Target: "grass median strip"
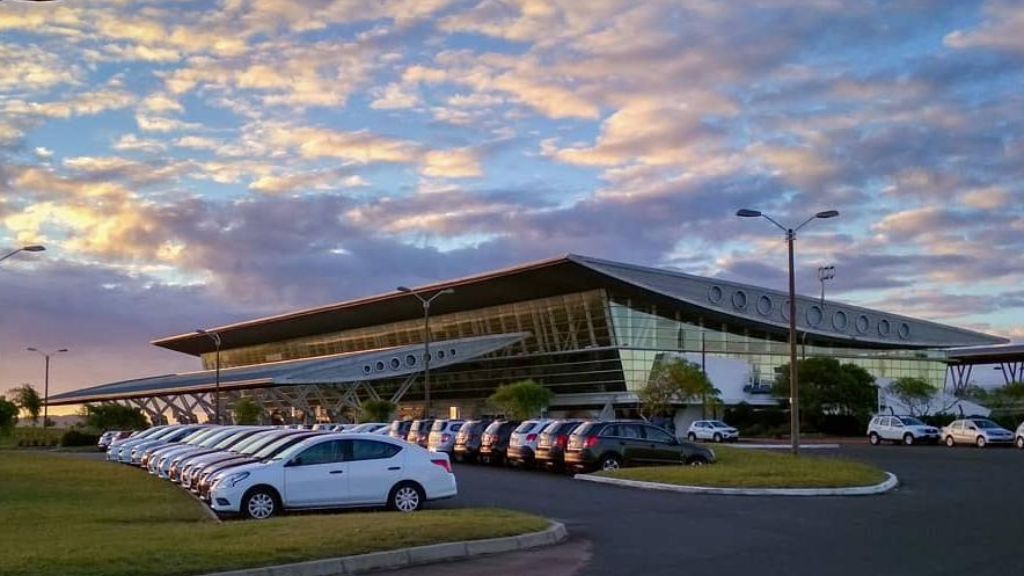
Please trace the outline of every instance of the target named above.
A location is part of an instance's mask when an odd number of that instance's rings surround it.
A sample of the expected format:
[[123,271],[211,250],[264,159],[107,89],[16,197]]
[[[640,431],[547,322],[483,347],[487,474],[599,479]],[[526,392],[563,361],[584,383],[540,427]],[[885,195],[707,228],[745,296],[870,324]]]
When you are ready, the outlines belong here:
[[741,449],[714,446],[719,461],[711,466],[695,467],[674,466],[631,468],[608,472],[599,472],[598,475],[614,478],[688,486],[732,488],[828,488],[866,486],[878,484],[886,480],[885,472],[869,465],[837,458],[803,455],[797,458],[789,454],[782,454],[753,449]]
[[213,522],[205,514],[200,504],[176,487],[134,468],[70,456],[0,451],[0,572],[6,575],[60,576],[188,575],[351,555],[445,542],[509,536],[546,529],[547,521],[536,516],[496,509],[426,510],[411,514],[368,512],[287,516],[266,521]]

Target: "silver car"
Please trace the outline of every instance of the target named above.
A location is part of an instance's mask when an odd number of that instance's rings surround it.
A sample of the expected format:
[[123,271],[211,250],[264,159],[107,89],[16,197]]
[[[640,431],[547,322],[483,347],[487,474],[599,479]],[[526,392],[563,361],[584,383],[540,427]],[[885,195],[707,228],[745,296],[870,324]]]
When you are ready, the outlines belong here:
[[884,440],[909,445],[924,442],[935,444],[939,441],[939,432],[938,428],[930,426],[915,417],[907,416],[888,416],[880,415],[872,418],[868,428],[867,433],[870,444],[878,446]]
[[1015,444],[1017,448],[1024,449],[1024,421],[1016,428],[1015,439]]
[[432,426],[428,439],[428,449],[432,452],[444,452],[450,455],[453,455],[456,437],[465,420],[435,420]]
[[989,419],[977,417],[956,420],[942,429],[941,435],[946,445],[952,447],[958,444],[973,444],[981,448],[991,444],[1010,444],[1014,442],[1014,433],[1003,428]]

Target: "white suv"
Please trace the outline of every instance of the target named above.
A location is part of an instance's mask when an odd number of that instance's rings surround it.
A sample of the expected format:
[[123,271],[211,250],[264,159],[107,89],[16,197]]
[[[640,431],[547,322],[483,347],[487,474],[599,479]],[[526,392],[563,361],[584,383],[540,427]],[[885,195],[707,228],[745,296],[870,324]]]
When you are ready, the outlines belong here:
[[872,418],[868,427],[867,434],[871,445],[880,445],[884,440],[911,445],[922,442],[933,444],[937,443],[939,439],[939,430],[935,427],[927,425],[919,419],[909,416],[884,416],[880,415]]
[[715,442],[732,441],[737,441],[739,438],[739,430],[719,420],[699,420],[693,422],[690,426],[687,433],[687,437],[691,442],[699,440],[711,440]]

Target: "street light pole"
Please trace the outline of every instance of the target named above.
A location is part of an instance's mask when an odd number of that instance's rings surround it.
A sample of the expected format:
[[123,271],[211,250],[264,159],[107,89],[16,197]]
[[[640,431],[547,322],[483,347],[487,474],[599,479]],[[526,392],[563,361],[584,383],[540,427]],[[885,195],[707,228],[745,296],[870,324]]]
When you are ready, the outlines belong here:
[[24,246],[9,252],[1,257],[0,258],[0,262],[1,262],[21,252],[38,252],[45,251],[45,247],[41,245],[31,245],[27,246]]
[[398,286],[397,291],[413,295],[421,302],[424,313],[424,394],[425,416],[430,417],[432,413],[430,383],[430,345],[431,337],[429,320],[430,306],[433,301],[442,295],[454,293],[454,289],[450,288],[439,291],[428,298],[424,298],[418,293],[405,286]]
[[45,358],[44,385],[44,403],[43,401],[44,417],[43,425],[44,431],[47,426],[48,414],[48,389],[50,369],[50,357],[59,353],[64,353],[69,351],[68,349],[64,348],[51,352],[43,352],[34,347],[28,347],[27,350],[38,353]]
[[214,406],[214,424],[221,425],[220,395],[220,372],[221,368],[220,353],[222,340],[220,334],[216,332],[211,332],[201,329],[196,329],[196,334],[204,335],[210,338],[213,342],[215,346],[215,383]]
[[785,232],[787,241],[788,253],[789,325],[790,377],[791,437],[791,450],[794,456],[799,456],[799,437],[800,433],[799,420],[798,373],[797,365],[796,304],[794,255],[794,245],[797,231],[815,219],[826,219],[835,217],[839,215],[838,211],[832,210],[819,212],[812,216],[796,227],[785,227],[770,217],[756,210],[742,209],[737,211],[736,215],[743,218],[758,217],[763,217]]

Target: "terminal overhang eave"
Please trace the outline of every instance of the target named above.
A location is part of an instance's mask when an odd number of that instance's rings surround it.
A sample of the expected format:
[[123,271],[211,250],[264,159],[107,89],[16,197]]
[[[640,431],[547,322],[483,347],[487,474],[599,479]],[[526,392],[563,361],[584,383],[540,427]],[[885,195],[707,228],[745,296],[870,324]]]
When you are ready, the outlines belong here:
[[[434,316],[600,288],[654,302],[661,309],[687,309],[705,320],[705,325],[714,328],[717,321],[784,340],[788,329],[787,292],[662,269],[643,267],[572,254],[560,257],[416,288],[417,293],[455,288],[455,294],[435,300],[430,309]],[[995,336],[882,311],[855,306],[831,300],[821,306],[817,297],[798,296],[797,328],[806,343],[870,349],[920,349],[1001,344],[1007,341]],[[221,335],[224,349],[275,342],[423,317],[421,303],[411,294],[394,292],[291,313],[208,329]],[[209,338],[192,333],[156,340],[153,344],[173,350],[195,355],[214,351]],[[882,325],[890,328],[884,336]]]
[[[220,386],[222,390],[244,389],[305,384],[345,384],[411,376],[422,372],[422,344],[403,346],[223,369],[220,373]],[[64,405],[169,395],[205,393],[214,391],[216,384],[216,370],[205,370],[194,372],[164,375],[112,383],[50,396],[50,405]],[[431,368],[439,370],[494,352],[524,339],[529,333],[513,333],[433,342]],[[441,350],[457,352],[439,359],[436,352]],[[399,368],[393,368],[391,364],[392,359],[399,359]],[[384,362],[385,369],[377,369],[377,362]]]

